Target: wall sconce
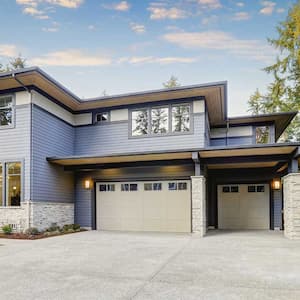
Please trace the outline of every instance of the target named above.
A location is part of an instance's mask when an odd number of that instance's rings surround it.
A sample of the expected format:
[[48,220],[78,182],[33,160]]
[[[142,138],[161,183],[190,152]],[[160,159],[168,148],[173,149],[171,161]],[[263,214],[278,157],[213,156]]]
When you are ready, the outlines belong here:
[[91,182],[92,181],[88,179],[84,181],[84,188],[87,189],[91,189],[91,184],[92,186]]
[[273,182],[273,189],[276,190],[280,190],[281,186],[281,182],[280,179],[274,179]]

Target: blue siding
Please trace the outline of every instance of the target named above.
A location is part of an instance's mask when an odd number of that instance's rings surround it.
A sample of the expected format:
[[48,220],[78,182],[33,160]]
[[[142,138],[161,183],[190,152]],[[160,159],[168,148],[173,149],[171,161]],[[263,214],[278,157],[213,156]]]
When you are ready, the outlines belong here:
[[22,200],[30,200],[30,112],[31,110],[30,105],[24,105],[20,106],[16,106],[15,117],[16,122],[14,128],[4,129],[0,129],[0,160],[23,160],[23,176],[24,174],[23,182],[25,186],[23,188],[24,195]]
[[165,179],[170,178],[188,178],[194,174],[194,165],[183,165],[177,166],[168,166],[160,167],[162,166],[141,167],[121,168],[97,170],[90,172],[86,172],[76,173],[76,183],[75,222],[85,227],[92,227],[92,211],[93,191],[84,189],[83,183],[86,178],[93,178],[93,180],[109,180],[116,181],[122,179],[131,180],[138,179],[153,180],[156,178]]
[[282,228],[282,191],[280,190],[273,190],[273,196],[274,214],[274,228]]
[[204,147],[204,141],[205,121],[204,114],[195,114],[193,118],[194,122],[193,126],[194,128],[193,133],[182,135],[174,135],[151,137],[129,138],[128,126],[128,122],[119,122],[107,124],[78,127],[76,128],[75,151],[75,155],[106,155],[122,153],[128,153],[148,151],[157,151],[183,149],[200,148]]
[[33,134],[32,141],[32,148],[33,180],[32,189],[33,201],[74,202],[74,186],[73,173],[65,172],[62,167],[51,164],[46,160],[47,157],[56,156],[68,156],[73,155],[75,133],[73,127],[44,111],[36,106],[33,106],[32,117],[32,130]]
[[[243,137],[228,137],[227,140],[227,145],[249,145],[253,144],[253,137],[251,136],[247,136]],[[210,146],[226,146],[226,138],[214,138],[210,140]]]

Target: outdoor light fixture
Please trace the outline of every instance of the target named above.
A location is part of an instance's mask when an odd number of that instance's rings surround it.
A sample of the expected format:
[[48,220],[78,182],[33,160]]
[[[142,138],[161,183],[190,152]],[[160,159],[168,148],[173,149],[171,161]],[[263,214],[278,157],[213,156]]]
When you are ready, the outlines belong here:
[[88,179],[84,181],[84,185],[85,189],[90,189],[91,187],[91,181]]
[[273,182],[273,189],[275,190],[279,190],[281,187],[281,183],[280,179],[274,179]]

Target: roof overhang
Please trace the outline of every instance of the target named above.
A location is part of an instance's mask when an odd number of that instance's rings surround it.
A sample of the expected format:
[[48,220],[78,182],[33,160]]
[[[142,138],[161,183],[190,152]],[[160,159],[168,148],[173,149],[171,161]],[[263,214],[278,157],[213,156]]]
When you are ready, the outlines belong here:
[[33,67],[0,74],[0,90],[10,90],[23,87],[24,86],[36,88],[42,91],[73,112],[79,112],[88,110],[127,105],[162,101],[178,99],[201,97],[205,98],[211,124],[221,124],[226,119],[227,113],[227,82],[220,82],[172,88],[168,89],[163,89],[109,96],[87,99],[81,99],[74,94],[39,68]]

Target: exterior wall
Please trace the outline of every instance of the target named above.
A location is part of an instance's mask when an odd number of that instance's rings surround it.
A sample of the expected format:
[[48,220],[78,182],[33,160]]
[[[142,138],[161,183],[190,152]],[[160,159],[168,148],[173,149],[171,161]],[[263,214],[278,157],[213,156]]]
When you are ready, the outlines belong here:
[[21,232],[25,230],[30,227],[35,227],[39,229],[39,230],[43,230],[49,227],[54,223],[60,226],[67,224],[74,224],[74,203],[64,203],[42,202],[35,202],[25,201],[27,202],[22,202],[20,207],[6,207],[0,209],[0,228],[4,225],[11,224],[15,232]]
[[30,223],[31,227],[35,227],[39,229],[39,230],[43,230],[49,227],[53,224],[57,224],[58,226],[62,226],[66,224],[74,224],[74,203],[62,203],[46,202],[42,202],[35,202],[31,204],[31,216]]
[[192,183],[192,232],[197,233],[201,236],[204,236],[207,230],[206,206],[206,180],[204,176],[193,176],[191,177]]
[[274,190],[272,191],[273,199],[273,215],[274,229],[282,229],[282,208],[283,210],[282,201],[282,190]]
[[74,201],[74,188],[73,173],[64,171],[63,167],[51,164],[46,159],[47,157],[56,156],[68,156],[73,155],[75,133],[73,127],[54,116],[51,115],[35,105],[33,105],[32,112],[32,174],[33,178],[32,187],[32,201],[61,202],[69,203]]
[[292,173],[287,175],[283,178],[284,198],[284,233],[287,238],[294,239],[300,239],[300,173]]
[[205,117],[204,113],[198,113],[193,115],[193,132],[188,134],[151,137],[130,137],[128,121],[113,122],[109,122],[105,124],[78,127],[75,129],[76,133],[75,142],[75,155],[107,155],[124,153],[130,153],[148,151],[157,151],[183,149],[201,148],[204,147]]
[[18,105],[18,103],[24,103],[26,98],[23,92],[20,98],[17,92],[16,98],[15,117],[15,126],[12,128],[4,128],[0,129],[0,161],[4,160],[9,161],[22,161],[23,174],[23,181],[22,194],[21,201],[25,201],[30,199],[30,166],[31,162],[30,157],[31,123],[30,119],[31,117],[31,109],[30,104],[24,104]]
[[93,220],[92,218],[93,214],[94,196],[93,190],[84,189],[84,180],[89,179],[96,181],[108,181],[133,180],[140,179],[138,180],[168,179],[189,179],[194,173],[194,166],[192,165],[161,166],[133,167],[97,170],[90,172],[79,172],[75,174],[76,182],[75,187],[76,191],[75,212],[75,223],[79,223],[82,227],[92,227]]

